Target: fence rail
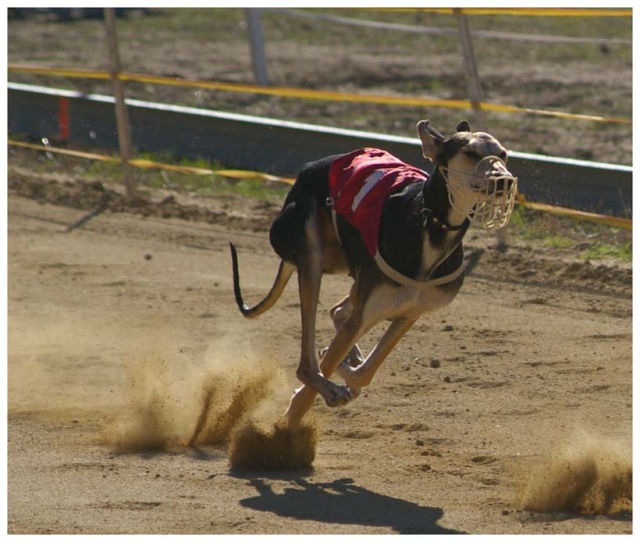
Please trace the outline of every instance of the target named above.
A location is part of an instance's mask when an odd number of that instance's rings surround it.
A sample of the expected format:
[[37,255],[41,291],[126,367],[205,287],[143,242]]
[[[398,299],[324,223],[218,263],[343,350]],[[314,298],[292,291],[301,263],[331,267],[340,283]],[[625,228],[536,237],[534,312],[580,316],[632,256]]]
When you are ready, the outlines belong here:
[[[366,103],[373,103],[400,106],[438,107],[468,110],[472,108],[470,100],[463,100],[428,98],[415,96],[368,94],[298,88],[282,87],[213,81],[191,80],[173,77],[145,74],[123,72],[118,74],[118,79],[127,82],[147,83],[160,85],[189,87],[238,93],[247,93],[314,100]],[[563,111],[535,109],[510,105],[482,102],[478,104],[483,111],[545,116],[570,120],[617,124],[632,124],[631,119],[572,113]],[[8,69],[9,73],[22,73],[62,77],[107,80],[112,76],[106,71],[69,68],[54,68],[17,64],[9,64]]]
[[[358,146],[379,144],[408,162],[424,168],[417,140],[268,119],[130,100],[121,95],[114,105],[130,109],[132,137],[136,149],[173,154],[190,158],[202,157],[218,160],[232,167],[260,169],[271,173],[290,175],[305,161],[330,153],[346,151]],[[116,83],[133,81],[313,99],[472,109],[479,118],[487,111],[554,116],[570,120],[630,124],[631,120],[484,103],[481,91],[470,92],[470,100],[444,100],[407,96],[386,96],[301,89],[269,86],[260,34],[260,9],[252,8],[247,13],[253,47],[252,56],[258,85],[187,80],[176,78],[124,73],[117,67],[108,73],[95,70],[62,69],[9,65],[9,72],[24,72],[99,79],[110,78]],[[589,212],[594,211],[619,217],[631,217],[632,171],[630,167],[548,157],[514,152],[509,166],[520,178],[520,192],[529,200]],[[59,139],[71,143],[117,148],[117,136],[128,127],[116,128],[113,116],[113,99],[106,96],[86,96],[76,93],[25,85],[9,84],[9,130],[38,138]],[[286,16],[324,19],[333,23],[372,26],[376,28],[412,32],[460,33],[461,42],[472,37],[542,41],[602,41],[597,38],[579,38],[462,30],[438,29],[423,26],[397,25],[370,20],[340,17],[315,12],[286,9],[278,11]],[[610,10],[574,10],[578,16],[631,16],[631,10],[614,9]],[[512,15],[567,15],[569,10],[519,10],[489,10]],[[479,76],[472,68],[474,63],[472,47],[465,49],[465,67],[477,90],[481,89]],[[466,15],[485,14],[483,10],[455,8],[442,11],[453,14],[464,23]],[[628,44],[630,40],[607,40],[611,43]],[[114,16],[113,8],[105,8],[104,14]],[[263,71],[258,69],[260,61],[265,64]],[[189,133],[191,138],[181,138],[182,133]],[[129,161],[122,152],[123,165]],[[118,45],[113,37],[109,45]]]
[[[138,150],[171,155],[181,158],[204,158],[219,161],[231,168],[253,169],[276,175],[292,176],[304,162],[330,154],[349,151],[362,146],[381,146],[409,163],[428,170],[428,165],[421,157],[420,143],[417,139],[335,128],[127,99],[134,147]],[[519,191],[530,201],[627,218],[632,214],[632,167],[549,157],[518,152],[510,152],[510,169],[520,178]],[[8,124],[10,133],[25,135],[36,140],[44,138],[54,141],[63,134],[68,143],[85,146],[118,149],[116,122],[113,113],[114,99],[108,96],[92,95],[28,85],[9,83],[8,96]]]

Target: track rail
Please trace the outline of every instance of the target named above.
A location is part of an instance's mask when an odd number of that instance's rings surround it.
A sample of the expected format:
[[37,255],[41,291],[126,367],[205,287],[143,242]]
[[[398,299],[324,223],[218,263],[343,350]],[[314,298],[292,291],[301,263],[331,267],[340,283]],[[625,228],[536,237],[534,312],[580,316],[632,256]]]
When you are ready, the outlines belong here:
[[[181,158],[204,158],[222,163],[227,167],[251,169],[284,176],[293,176],[302,164],[326,155],[349,151],[362,146],[381,146],[406,162],[429,171],[429,166],[421,157],[420,143],[417,139],[350,130],[258,117],[134,100],[127,100],[134,146],[138,151],[168,154]],[[630,218],[632,211],[632,168],[627,166],[558,158],[512,151],[510,155],[509,168],[519,179],[519,190],[527,200],[585,211]],[[118,145],[113,98],[37,86],[8,83],[8,133],[36,139],[62,140],[77,145],[117,149]]]

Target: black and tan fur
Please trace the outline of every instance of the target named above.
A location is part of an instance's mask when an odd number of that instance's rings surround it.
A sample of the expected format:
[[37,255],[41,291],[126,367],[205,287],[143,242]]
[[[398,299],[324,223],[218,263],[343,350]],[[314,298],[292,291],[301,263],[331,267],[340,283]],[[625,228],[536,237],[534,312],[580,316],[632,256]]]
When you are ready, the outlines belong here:
[[[236,248],[231,244],[236,302],[244,316],[250,318],[260,315],[275,304],[293,273],[297,270],[302,324],[301,353],[296,377],[303,383],[291,400],[286,416],[290,424],[297,424],[309,410],[318,392],[329,407],[344,405],[356,397],[362,387],[369,385],[379,367],[402,337],[422,314],[437,310],[451,303],[463,283],[463,274],[446,284],[416,288],[397,284],[382,273],[368,252],[358,231],[338,216],[336,235],[327,201],[329,194],[327,178],[330,164],[338,156],[330,156],[304,165],[270,230],[270,241],[281,262],[276,278],[270,291],[262,301],[250,308],[242,301]],[[478,161],[489,154],[506,160],[506,151],[496,139],[483,132],[472,133],[466,120],[459,123],[454,134],[446,138],[424,120],[416,124],[424,156],[435,164],[428,183],[414,183],[389,198],[384,205],[379,234],[379,251],[389,264],[406,276],[425,282],[451,273],[462,265],[463,257],[462,239],[468,229],[470,208],[464,213],[452,209],[442,168],[448,168],[450,179],[461,173],[471,175]],[[318,365],[315,335],[317,309],[322,276],[327,273],[348,273],[354,280],[349,294],[329,310],[336,332]],[[357,339],[384,319],[391,323],[373,350],[365,357],[358,347]],[[347,383],[342,387],[328,379],[336,372]]]

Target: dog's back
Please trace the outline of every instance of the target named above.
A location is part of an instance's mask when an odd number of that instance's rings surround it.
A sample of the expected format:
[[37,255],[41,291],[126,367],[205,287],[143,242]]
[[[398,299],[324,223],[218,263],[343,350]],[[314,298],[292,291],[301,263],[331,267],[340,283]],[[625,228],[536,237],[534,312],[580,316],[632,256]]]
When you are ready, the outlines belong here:
[[306,164],[300,169],[295,182],[285,199],[281,212],[270,228],[270,242],[275,252],[284,260],[295,265],[298,259],[300,247],[304,240],[304,224],[311,211],[312,203],[320,208],[324,206],[329,195],[328,176],[331,163],[344,155],[332,155]]

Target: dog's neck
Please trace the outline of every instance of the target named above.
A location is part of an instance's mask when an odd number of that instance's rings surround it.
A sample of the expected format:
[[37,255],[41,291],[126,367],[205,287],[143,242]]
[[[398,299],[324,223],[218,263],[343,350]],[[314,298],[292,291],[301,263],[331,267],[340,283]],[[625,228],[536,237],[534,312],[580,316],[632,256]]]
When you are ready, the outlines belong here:
[[454,209],[451,204],[448,191],[446,178],[440,167],[435,166],[430,180],[425,187],[424,194],[424,208],[422,212],[425,219],[425,228],[439,228],[446,231],[453,232],[459,231],[467,227],[469,223],[468,216],[472,209],[463,211]]
[[420,275],[421,280],[427,280],[437,268],[453,251],[460,243],[469,226],[469,220],[459,212],[454,211],[451,205],[446,184],[446,180],[439,167],[436,166],[433,171],[429,180],[425,185],[423,192],[423,207],[422,214],[424,218],[423,229],[423,248]]

